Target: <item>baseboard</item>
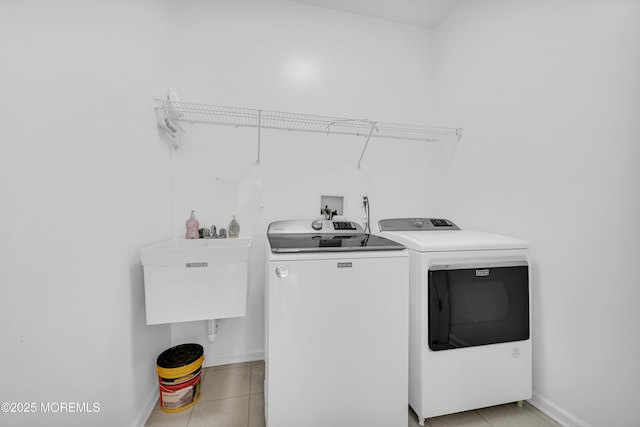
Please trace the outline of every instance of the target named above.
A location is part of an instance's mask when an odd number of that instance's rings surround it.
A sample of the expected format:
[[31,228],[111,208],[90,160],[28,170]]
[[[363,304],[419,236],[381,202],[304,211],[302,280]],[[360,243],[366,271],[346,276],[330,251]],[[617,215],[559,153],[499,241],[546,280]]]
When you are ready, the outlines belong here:
[[131,423],[131,427],[144,427],[152,412],[156,406],[159,398],[159,388],[155,387],[153,392],[148,396],[147,401],[140,412],[137,418]]
[[207,367],[223,365],[235,363],[240,363],[253,361],[260,360],[264,359],[264,350],[257,350],[255,351],[240,353],[226,353],[220,354],[206,355],[205,358],[204,366]]
[[533,391],[532,397],[528,402],[555,421],[566,427],[591,427],[589,424],[549,399],[544,397]]

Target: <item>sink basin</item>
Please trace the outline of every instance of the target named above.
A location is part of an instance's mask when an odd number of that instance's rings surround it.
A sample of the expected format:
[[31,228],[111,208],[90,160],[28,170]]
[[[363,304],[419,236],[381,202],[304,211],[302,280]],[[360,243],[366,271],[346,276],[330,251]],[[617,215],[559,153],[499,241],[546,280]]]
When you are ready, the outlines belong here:
[[248,284],[248,265],[252,238],[228,238],[226,239],[175,239],[140,249],[142,266],[144,270],[145,300],[147,324],[170,323],[244,316],[246,311]]
[[248,258],[249,250],[252,240],[251,238],[228,238],[224,239],[176,239],[161,243],[141,249],[141,259],[143,266],[180,266],[185,267],[185,263],[208,262],[212,264],[226,264],[234,262],[246,262]]

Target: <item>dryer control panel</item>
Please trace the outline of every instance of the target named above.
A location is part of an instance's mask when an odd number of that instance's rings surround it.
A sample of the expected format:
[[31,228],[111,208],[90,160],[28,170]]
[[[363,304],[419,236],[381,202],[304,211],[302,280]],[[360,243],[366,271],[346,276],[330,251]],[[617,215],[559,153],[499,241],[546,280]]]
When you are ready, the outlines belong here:
[[447,219],[431,218],[395,218],[393,219],[383,219],[378,222],[380,231],[427,231],[450,230],[459,230],[459,227],[451,221]]

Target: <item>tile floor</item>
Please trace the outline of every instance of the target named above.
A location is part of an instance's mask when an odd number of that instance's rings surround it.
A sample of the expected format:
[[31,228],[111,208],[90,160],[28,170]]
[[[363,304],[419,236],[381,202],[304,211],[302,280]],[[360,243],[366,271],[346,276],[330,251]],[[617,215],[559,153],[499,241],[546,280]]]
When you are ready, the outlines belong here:
[[[201,386],[201,397],[199,402],[190,409],[177,413],[165,413],[157,405],[146,423],[146,427],[265,427],[263,393],[264,361],[257,361],[204,368]],[[547,427],[560,425],[526,402],[522,408],[514,404],[509,404],[427,419],[425,425],[433,427],[451,427],[455,426],[476,427]],[[410,408],[408,427],[418,427],[416,416]],[[301,419],[300,426],[305,426]]]
[[146,427],[265,427],[263,387],[265,367],[262,361],[226,365],[204,368],[201,383],[201,396],[199,402],[192,407],[182,412],[174,413],[164,413],[158,404],[147,421]]

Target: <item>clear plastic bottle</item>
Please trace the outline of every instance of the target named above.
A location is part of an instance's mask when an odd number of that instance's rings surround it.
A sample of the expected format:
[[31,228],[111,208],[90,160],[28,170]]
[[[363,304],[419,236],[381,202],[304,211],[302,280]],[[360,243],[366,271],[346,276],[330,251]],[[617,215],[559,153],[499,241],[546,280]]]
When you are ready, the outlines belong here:
[[237,238],[239,235],[240,230],[240,226],[237,220],[236,219],[235,215],[233,215],[233,218],[230,223],[228,229],[228,237],[231,238]]
[[195,217],[195,211],[191,211],[191,214],[189,218],[186,222],[186,230],[185,239],[199,239],[199,221]]

